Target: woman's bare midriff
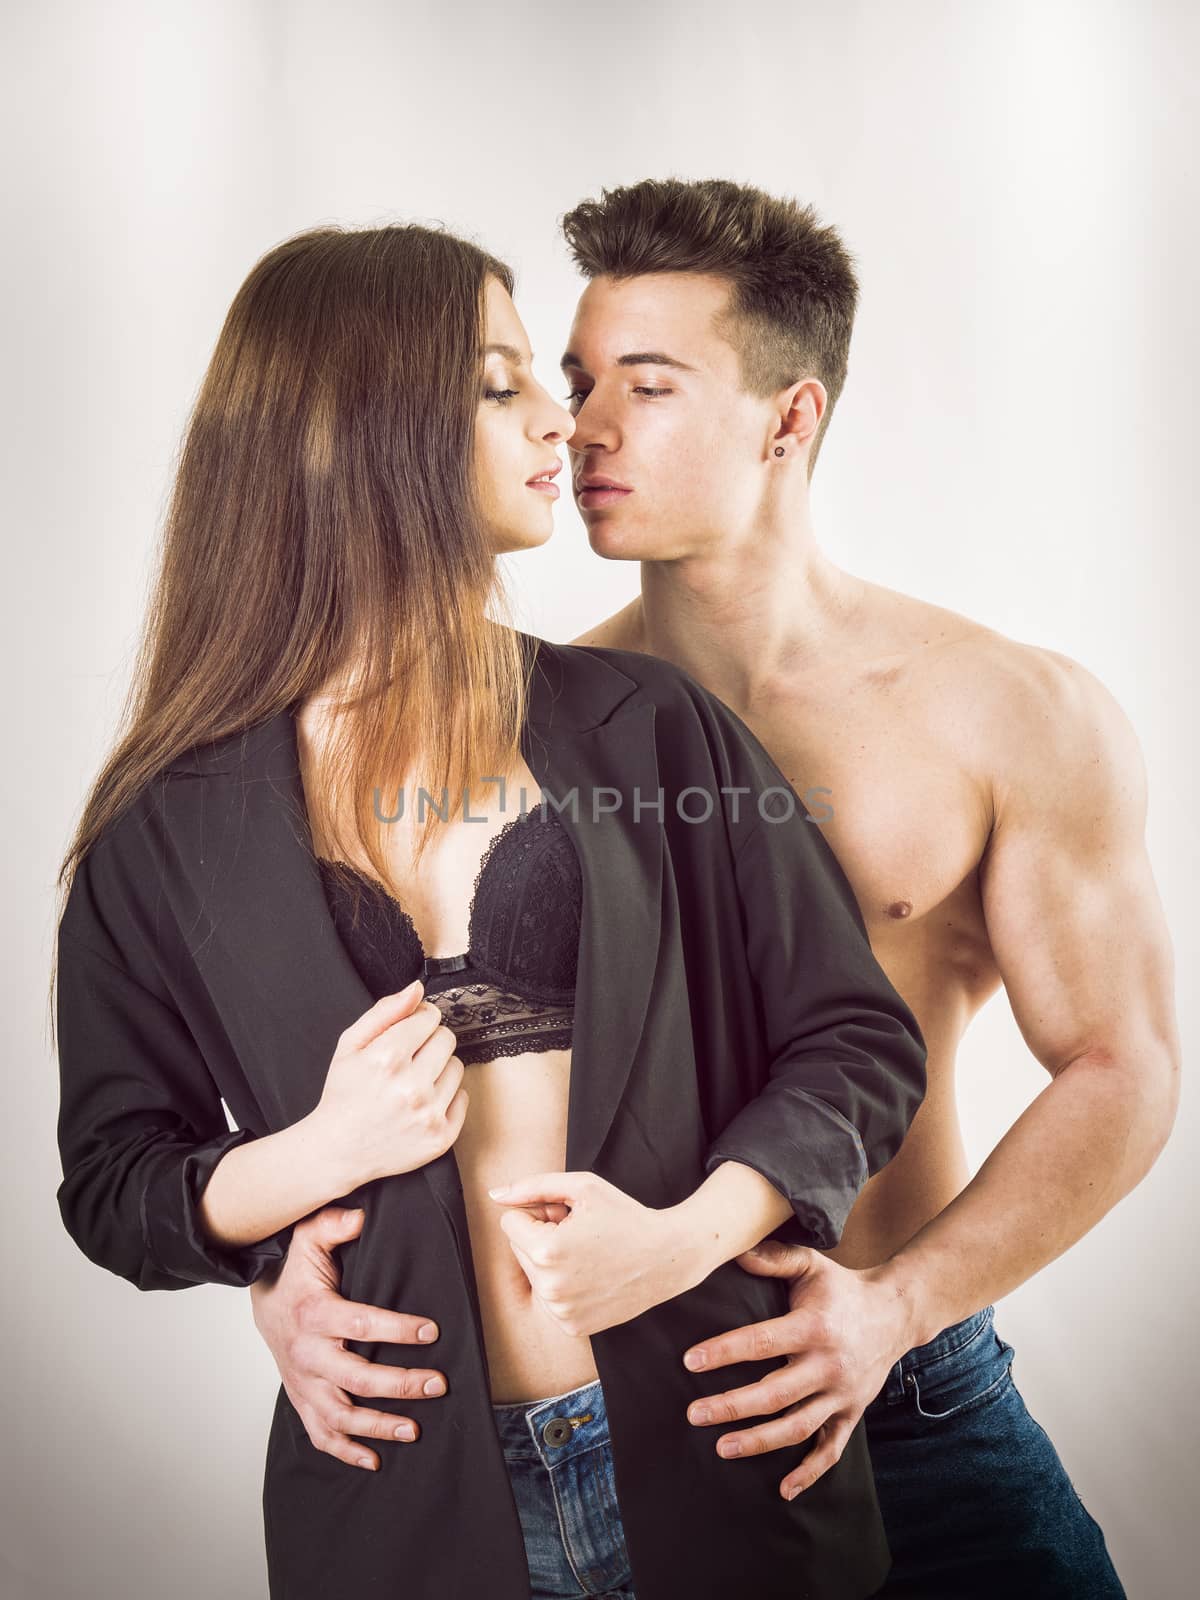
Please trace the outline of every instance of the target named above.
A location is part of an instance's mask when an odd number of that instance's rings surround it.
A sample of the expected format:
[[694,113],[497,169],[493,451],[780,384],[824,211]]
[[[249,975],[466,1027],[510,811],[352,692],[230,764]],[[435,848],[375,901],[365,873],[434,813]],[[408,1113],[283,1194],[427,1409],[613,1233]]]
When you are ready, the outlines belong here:
[[496,1059],[466,1066],[463,1084],[469,1098],[468,1110],[453,1150],[461,1176],[494,1403],[542,1399],[594,1380],[598,1375],[587,1335],[568,1336],[536,1299],[499,1221],[503,1212],[514,1209],[490,1198],[488,1189],[532,1174],[564,1171],[571,1050],[563,1049]]

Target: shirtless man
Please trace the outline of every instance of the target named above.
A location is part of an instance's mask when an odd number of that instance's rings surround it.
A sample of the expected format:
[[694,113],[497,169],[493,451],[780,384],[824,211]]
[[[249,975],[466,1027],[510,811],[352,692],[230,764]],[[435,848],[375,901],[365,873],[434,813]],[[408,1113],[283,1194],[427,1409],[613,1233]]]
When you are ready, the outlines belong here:
[[[745,719],[806,802],[854,887],[877,958],[917,1016],[928,1047],[928,1095],[899,1154],[865,1186],[833,1251],[778,1244],[742,1266],[791,1278],[789,1315],[755,1327],[719,1331],[697,1350],[710,1367],[774,1355],[784,1360],[764,1382],[715,1397],[689,1415],[723,1454],[767,1451],[813,1437],[812,1451],[780,1486],[803,1490],[834,1462],[864,1411],[894,1566],[881,1595],[961,1600],[1020,1593],[1104,1600],[1124,1594],[1098,1528],[1010,1378],[1011,1347],[994,1332],[991,1305],[1077,1241],[1148,1172],[1173,1126],[1179,1066],[1171,946],[1144,845],[1145,781],[1139,743],[1113,696],[1079,663],[837,569],[816,545],[808,481],[844,376],[857,293],[852,263],[836,233],[797,205],[733,183],[665,181],[612,191],[569,212],[562,226],[586,279],[563,361],[577,427],[569,442],[577,501],[597,555],[641,562],[641,596],[573,643],[659,654],[688,671]],[[396,1371],[358,1362],[341,1340],[414,1339],[417,1318],[341,1301],[332,1249],[358,1231],[359,1218],[330,1208],[299,1224],[279,1280],[253,1287],[255,1318],[316,1444],[349,1462],[374,1459],[355,1438],[392,1439],[396,1417],[360,1406],[348,1417],[348,1397],[390,1393]],[[1023,1037],[1051,1079],[972,1178],[965,1158],[955,1106],[955,1053],[969,1021],[1002,982]]]

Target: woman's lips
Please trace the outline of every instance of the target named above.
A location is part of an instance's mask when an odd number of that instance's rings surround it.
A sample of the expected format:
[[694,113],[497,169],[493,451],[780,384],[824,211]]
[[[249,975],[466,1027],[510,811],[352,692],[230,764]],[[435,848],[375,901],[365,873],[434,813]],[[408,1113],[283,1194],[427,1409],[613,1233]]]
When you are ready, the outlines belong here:
[[553,461],[545,468],[526,481],[526,486],[552,499],[558,499],[560,491],[553,481],[562,469],[562,461]]

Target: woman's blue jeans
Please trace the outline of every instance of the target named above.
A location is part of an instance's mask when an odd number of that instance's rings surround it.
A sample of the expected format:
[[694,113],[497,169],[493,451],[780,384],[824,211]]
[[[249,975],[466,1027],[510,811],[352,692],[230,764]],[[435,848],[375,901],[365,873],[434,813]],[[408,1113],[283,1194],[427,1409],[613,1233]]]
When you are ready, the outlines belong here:
[[532,1600],[576,1600],[583,1595],[611,1600],[635,1600],[617,1499],[607,1418],[601,1384],[597,1380],[565,1393],[535,1401],[492,1405],[519,1512],[530,1572]]

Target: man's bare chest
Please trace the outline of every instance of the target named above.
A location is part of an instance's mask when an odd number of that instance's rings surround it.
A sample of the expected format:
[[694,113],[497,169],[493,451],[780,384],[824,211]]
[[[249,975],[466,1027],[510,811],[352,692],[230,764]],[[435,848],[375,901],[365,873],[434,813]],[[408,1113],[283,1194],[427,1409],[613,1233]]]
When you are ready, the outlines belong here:
[[971,768],[968,739],[958,744],[954,729],[921,702],[867,689],[836,698],[795,692],[742,715],[800,796],[849,879],[873,939],[916,926],[951,903],[961,923],[975,914],[983,927],[974,878],[991,826],[981,785]]

